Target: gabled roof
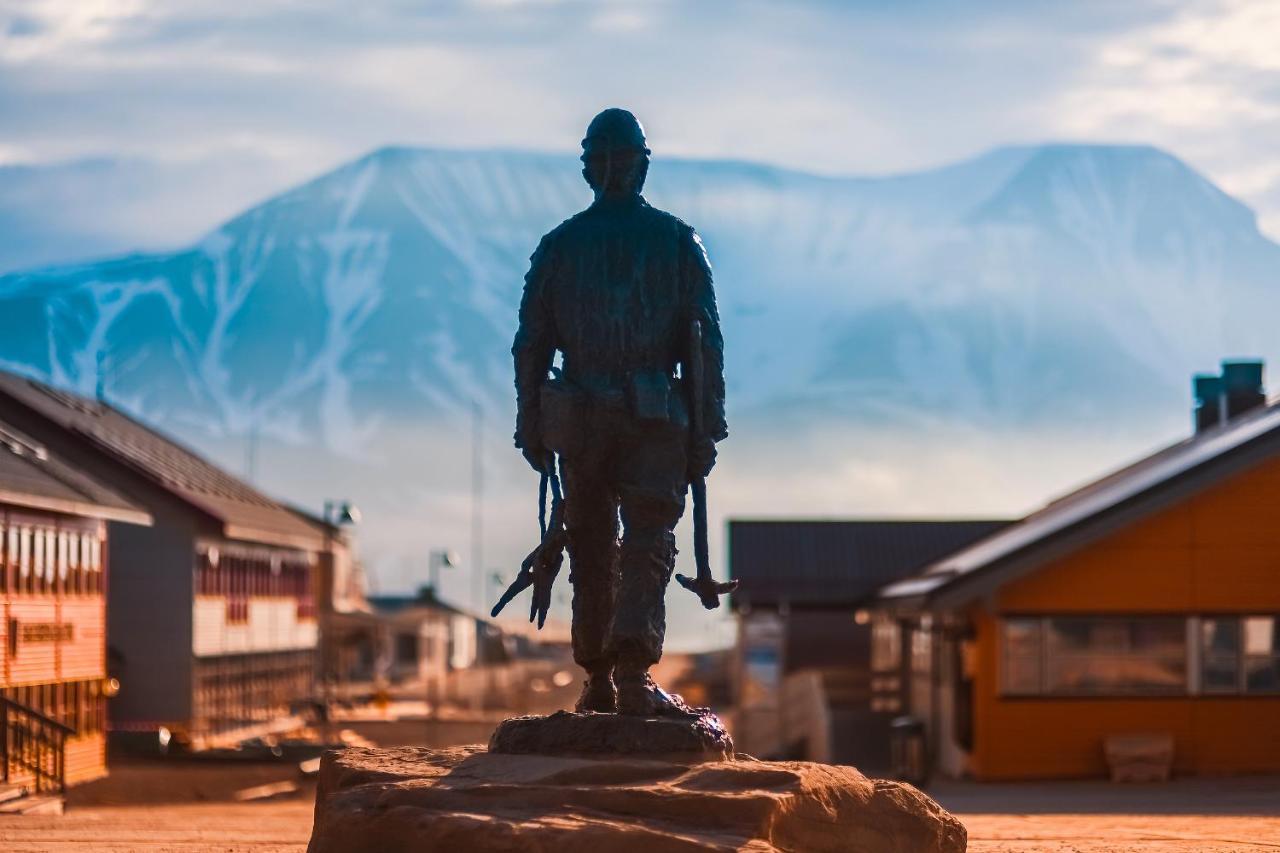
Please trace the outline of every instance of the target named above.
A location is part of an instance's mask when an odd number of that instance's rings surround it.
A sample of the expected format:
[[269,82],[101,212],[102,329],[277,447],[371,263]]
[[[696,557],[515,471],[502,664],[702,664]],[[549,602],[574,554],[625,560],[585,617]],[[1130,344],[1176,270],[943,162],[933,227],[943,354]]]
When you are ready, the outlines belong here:
[[1236,417],[1224,425],[1212,427],[1120,469],[1054,501],[1004,530],[938,559],[914,577],[887,586],[878,596],[887,603],[897,602],[911,606],[952,605],[981,596],[1056,557],[1061,556],[1243,470],[1280,452],[1280,404],[1274,403]]
[[0,419],[0,504],[77,516],[150,525],[151,518],[149,514],[109,488],[50,455],[47,449]]
[[1007,520],[730,520],[729,525],[729,576],[742,582],[731,600],[732,606],[773,607],[779,605],[821,607],[854,607],[885,584],[912,574],[930,562],[1006,526]]
[[228,538],[305,548],[322,548],[324,543],[322,531],[285,507],[171,439],[150,428],[108,404],[50,387],[40,382],[0,371],[0,403],[21,405],[143,477],[175,497],[223,525],[223,532]]

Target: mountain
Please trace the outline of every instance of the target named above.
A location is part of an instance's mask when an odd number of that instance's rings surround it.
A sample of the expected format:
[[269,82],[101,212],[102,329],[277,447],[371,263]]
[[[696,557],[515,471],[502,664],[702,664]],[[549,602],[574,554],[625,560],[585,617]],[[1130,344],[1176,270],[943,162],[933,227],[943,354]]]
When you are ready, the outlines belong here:
[[[1170,155],[1148,147],[1052,146],[1003,150],[941,170],[884,179],[829,179],[744,163],[658,160],[653,168],[648,197],[699,226],[714,258],[728,341],[732,404],[744,412],[785,403],[860,415],[890,407],[900,413],[1018,421],[1167,402],[1182,396],[1188,372],[1230,352],[1270,352],[1272,336],[1261,319],[1280,297],[1274,277],[1280,250],[1259,234],[1251,212]],[[95,389],[102,354],[109,392],[160,422],[196,422],[213,434],[242,434],[253,429],[300,440],[319,434],[326,446],[357,454],[385,417],[411,422],[467,403],[479,387],[496,400],[508,388],[508,349],[525,261],[540,235],[588,200],[573,160],[556,155],[387,148],[371,154],[239,215],[189,249],[1,277],[0,360],[86,392]]]
[[[795,486],[793,512],[858,506],[865,489],[891,512],[976,511],[982,501],[929,502],[909,466],[945,471],[953,458],[903,449],[928,442],[929,453],[997,454],[968,470],[988,470],[1008,448],[982,434],[1055,437],[1081,432],[1132,452],[1187,423],[1189,375],[1228,355],[1280,356],[1270,320],[1280,310],[1280,248],[1259,234],[1252,212],[1167,152],[1140,146],[1045,145],[1002,149],[946,168],[885,178],[827,178],[744,162],[655,160],[645,196],[700,228],[712,257],[725,329],[732,445],[767,448],[781,476],[800,477],[812,460],[798,447],[842,456],[843,463],[814,468],[813,477],[850,470],[848,490]],[[465,529],[466,454],[458,451],[475,400],[495,467],[513,464],[504,450],[511,416],[509,348],[526,260],[541,234],[590,201],[575,159],[560,154],[384,148],[251,208],[184,250],[44,268],[0,277],[0,364],[91,394],[100,384],[109,398],[231,462],[251,454],[277,488],[311,504],[338,487],[384,506],[390,514],[378,542],[410,541],[429,517],[454,536]],[[729,452],[724,464],[741,485],[740,506],[755,506],[758,485],[776,496],[788,493],[774,477],[759,479]],[[862,455],[878,436],[904,441],[898,467]],[[502,469],[491,477],[490,506],[523,506],[501,484],[518,469]],[[1067,471],[1037,482],[1063,486]]]

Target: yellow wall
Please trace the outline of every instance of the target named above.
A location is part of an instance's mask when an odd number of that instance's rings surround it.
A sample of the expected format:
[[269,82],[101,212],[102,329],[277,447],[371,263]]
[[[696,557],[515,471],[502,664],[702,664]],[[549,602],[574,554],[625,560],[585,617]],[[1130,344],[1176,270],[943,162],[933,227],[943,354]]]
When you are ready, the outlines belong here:
[[[1169,509],[1164,510],[1004,587],[994,599],[995,613],[1280,613],[1280,458],[1233,477]],[[999,694],[998,619],[987,608],[974,611],[978,660],[975,687],[975,747],[969,766],[978,779],[1008,779],[1104,775],[1102,741],[1107,735],[1131,732],[1170,732],[1176,737],[1175,771],[1186,773],[1280,772],[1280,696],[1125,699],[1002,699]]]

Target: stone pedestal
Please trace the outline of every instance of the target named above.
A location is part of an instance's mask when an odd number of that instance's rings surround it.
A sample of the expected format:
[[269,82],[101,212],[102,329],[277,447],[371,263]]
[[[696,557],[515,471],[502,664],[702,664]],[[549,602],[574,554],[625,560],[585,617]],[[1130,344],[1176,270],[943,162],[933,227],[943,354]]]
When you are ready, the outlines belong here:
[[591,757],[640,757],[690,763],[709,760],[725,761],[734,759],[733,742],[718,717],[708,710],[695,715],[651,718],[610,714],[558,712],[548,716],[527,716],[508,719],[496,728],[488,745],[491,753]]
[[868,779],[852,768],[801,762],[763,762],[752,760],[678,762],[636,757],[594,758],[492,753],[478,746],[439,750],[408,748],[381,750],[355,748],[327,754],[322,761],[310,853],[461,851],[527,851],[535,853],[683,853],[698,851],[913,853],[962,853],[967,848],[965,827],[928,797],[906,784]]

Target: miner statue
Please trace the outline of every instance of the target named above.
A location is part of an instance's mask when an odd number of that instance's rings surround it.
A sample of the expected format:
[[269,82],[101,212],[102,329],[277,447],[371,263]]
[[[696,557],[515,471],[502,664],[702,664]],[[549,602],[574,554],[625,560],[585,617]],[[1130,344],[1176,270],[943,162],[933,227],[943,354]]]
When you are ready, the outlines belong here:
[[[640,123],[630,112],[613,107],[594,117],[582,142],[582,174],[595,194],[592,204],[541,238],[526,276],[513,350],[517,399],[516,445],[542,479],[542,543],[526,560],[520,576],[495,608],[495,613],[526,587],[533,586],[531,617],[545,618],[551,588],[567,545],[571,570],[573,655],[587,675],[576,711],[651,716],[689,713],[682,700],[656,686],[648,671],[661,657],[666,626],[665,593],[676,562],[675,529],[693,490],[697,578],[679,578],[710,609],[732,585],[712,581],[706,550],[705,481],[716,460],[716,443],[727,436],[724,408],[723,342],[707,256],[697,232],[679,218],[650,206],[641,194],[651,155]],[[550,520],[544,517],[548,484],[552,490]]]

